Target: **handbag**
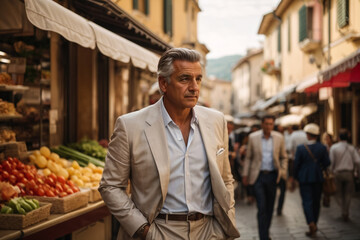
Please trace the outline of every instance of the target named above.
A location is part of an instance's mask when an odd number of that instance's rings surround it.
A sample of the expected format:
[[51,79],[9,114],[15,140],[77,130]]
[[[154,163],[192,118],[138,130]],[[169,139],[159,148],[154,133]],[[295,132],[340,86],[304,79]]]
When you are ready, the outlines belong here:
[[[336,192],[336,186],[335,179],[334,175],[330,172],[328,168],[324,169],[323,168],[322,174],[323,172],[323,180],[324,178],[323,186],[323,190],[324,194],[329,195],[334,195]],[[312,158],[316,163],[317,161],[317,160],[312,153],[306,144],[304,144],[305,147]]]

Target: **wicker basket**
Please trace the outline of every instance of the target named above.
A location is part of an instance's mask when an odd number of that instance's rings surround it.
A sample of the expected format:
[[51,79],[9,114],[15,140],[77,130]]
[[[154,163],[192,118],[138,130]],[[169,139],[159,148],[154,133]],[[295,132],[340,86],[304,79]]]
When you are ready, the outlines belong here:
[[44,220],[48,218],[50,214],[50,209],[52,204],[48,203],[40,203],[40,207],[39,208],[29,212],[28,213],[24,215],[18,214],[0,214],[0,229],[15,230],[22,229],[26,227],[34,224]]
[[52,213],[65,213],[70,212],[79,208],[83,207],[87,205],[89,196],[89,192],[79,192],[72,194],[62,198],[58,197],[49,197],[31,196],[31,198],[35,198],[41,202],[47,202],[52,203],[51,212]]

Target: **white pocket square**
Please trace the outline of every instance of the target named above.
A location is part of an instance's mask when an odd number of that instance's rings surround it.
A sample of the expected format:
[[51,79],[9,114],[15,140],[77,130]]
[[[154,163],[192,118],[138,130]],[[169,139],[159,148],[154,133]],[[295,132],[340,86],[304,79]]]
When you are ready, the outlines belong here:
[[217,156],[223,153],[225,150],[224,148],[221,148],[217,151],[216,156]]

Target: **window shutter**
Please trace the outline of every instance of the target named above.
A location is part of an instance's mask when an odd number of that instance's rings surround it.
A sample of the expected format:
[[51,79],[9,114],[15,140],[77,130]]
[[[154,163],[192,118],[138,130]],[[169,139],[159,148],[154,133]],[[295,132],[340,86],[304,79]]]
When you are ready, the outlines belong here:
[[139,9],[138,0],[133,0],[133,9],[139,10],[137,9]]
[[300,42],[307,38],[307,10],[305,5],[301,7],[299,11],[299,42]]
[[164,32],[169,35],[172,36],[172,4],[172,0],[164,0]]
[[278,28],[278,33],[277,40],[278,38],[277,45],[277,49],[278,53],[281,53],[281,25],[279,25]]
[[337,3],[337,21],[340,28],[344,27],[349,24],[349,1],[347,0],[338,0]]
[[149,0],[145,0],[145,14],[148,15],[149,15]]

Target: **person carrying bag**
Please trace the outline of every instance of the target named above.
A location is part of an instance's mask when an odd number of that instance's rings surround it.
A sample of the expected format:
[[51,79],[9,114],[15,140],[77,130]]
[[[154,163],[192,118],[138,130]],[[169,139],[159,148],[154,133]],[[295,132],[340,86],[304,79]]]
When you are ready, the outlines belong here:
[[347,142],[348,138],[348,131],[345,129],[341,129],[339,132],[340,141],[332,146],[330,149],[331,170],[335,176],[335,180],[337,191],[335,195],[335,198],[342,210],[342,217],[345,222],[349,221],[349,210],[352,196],[354,192],[354,172],[356,165],[359,172],[360,166],[360,156],[355,147]]

